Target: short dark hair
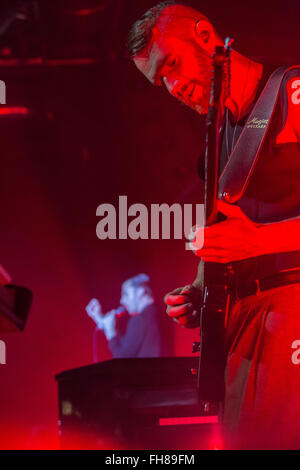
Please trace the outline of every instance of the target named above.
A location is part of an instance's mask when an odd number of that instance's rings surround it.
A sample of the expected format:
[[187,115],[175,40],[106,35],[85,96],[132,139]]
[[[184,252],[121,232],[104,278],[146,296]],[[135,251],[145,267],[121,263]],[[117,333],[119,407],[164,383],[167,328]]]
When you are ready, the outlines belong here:
[[146,47],[150,41],[152,36],[152,30],[164,10],[169,7],[177,5],[185,6],[184,2],[179,2],[171,0],[167,0],[159,3],[153,7],[143,14],[141,18],[134,23],[129,33],[127,43],[127,50],[130,57],[134,57]]
[[122,287],[122,291],[127,289],[128,287],[132,287],[136,289],[140,287],[143,287],[146,294],[151,295],[152,295],[152,292],[149,284],[150,280],[150,277],[146,274],[142,273],[134,277],[130,278],[123,282]]

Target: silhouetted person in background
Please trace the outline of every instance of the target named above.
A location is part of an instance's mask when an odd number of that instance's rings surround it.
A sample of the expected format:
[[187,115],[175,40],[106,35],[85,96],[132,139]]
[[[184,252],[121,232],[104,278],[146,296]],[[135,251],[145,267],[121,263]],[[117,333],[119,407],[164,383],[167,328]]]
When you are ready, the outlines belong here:
[[97,299],[92,299],[86,307],[86,312],[93,320],[97,326],[97,331],[101,330],[105,335],[113,358],[146,357],[158,357],[166,355],[166,347],[163,343],[159,322],[158,311],[153,298],[151,289],[149,285],[149,277],[145,274],[140,274],[125,281],[122,285],[122,289],[120,302],[121,306],[108,312],[103,315],[101,305]]

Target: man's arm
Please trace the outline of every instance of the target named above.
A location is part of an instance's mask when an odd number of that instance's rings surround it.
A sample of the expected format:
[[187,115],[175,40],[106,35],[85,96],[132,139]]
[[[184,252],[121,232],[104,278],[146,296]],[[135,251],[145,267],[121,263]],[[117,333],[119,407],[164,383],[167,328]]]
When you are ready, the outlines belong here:
[[263,247],[265,254],[272,253],[292,251],[296,251],[300,250],[300,216],[294,218],[275,223],[265,224],[261,227],[262,239],[264,240]]
[[[209,262],[226,263],[252,257],[274,253],[296,251],[300,250],[300,216],[295,218],[274,223],[264,224],[255,224],[246,216],[238,206],[233,206],[220,201],[218,210],[227,216],[227,220],[203,229],[199,229],[194,240],[193,245],[195,253],[205,261]],[[166,295],[165,300],[167,306],[167,313],[176,322],[185,327],[193,328],[199,324],[198,314],[196,309],[194,300],[197,296],[193,285],[189,285],[182,288],[178,288]],[[197,238],[200,247],[202,245],[203,237],[200,230],[204,230],[204,245],[201,249],[197,249]]]
[[[285,252],[296,251],[300,250],[300,216],[295,218],[274,223],[262,224],[256,224],[249,219],[238,206],[235,206],[219,201],[218,206],[219,211],[228,217],[226,220],[203,229],[199,229],[192,244],[195,254],[204,261],[220,263],[227,263],[267,254]],[[204,229],[204,245],[199,250],[197,246],[202,246],[203,236]]]
[[122,335],[118,334],[109,340],[109,348],[114,358],[137,357],[139,352],[141,348],[146,334],[146,330],[149,326],[146,321],[145,317],[143,313],[133,316],[129,318],[127,328],[125,334]]

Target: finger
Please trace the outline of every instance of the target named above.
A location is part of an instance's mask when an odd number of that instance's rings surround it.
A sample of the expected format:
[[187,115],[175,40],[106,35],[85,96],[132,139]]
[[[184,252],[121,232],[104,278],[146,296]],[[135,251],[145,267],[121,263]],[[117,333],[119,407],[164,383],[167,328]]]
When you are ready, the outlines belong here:
[[212,237],[208,236],[207,236],[204,241],[204,245],[203,243],[198,244],[196,240],[192,242],[194,246],[193,251],[196,251],[210,249],[214,249],[219,250],[217,249],[222,249],[222,244],[224,244],[224,236],[218,235],[213,235]]
[[188,302],[191,300],[191,296],[194,295],[194,291],[190,286],[184,291],[182,291],[180,295],[167,295],[164,300],[167,305],[174,306],[187,303]]
[[191,284],[189,284],[182,288],[181,294],[182,293],[184,295],[193,295],[195,290],[195,287]]
[[222,222],[219,222],[205,228],[204,233],[204,244],[206,243],[208,239],[216,239],[221,237],[223,232],[223,224],[227,223],[226,222],[226,221]]
[[196,249],[194,245],[194,242],[192,241],[190,241],[186,243],[186,250],[191,251],[194,253]]
[[216,247],[224,237],[224,230],[230,228],[232,231],[232,227],[231,222],[230,222],[226,219],[225,221],[219,222],[206,227],[204,233],[204,246],[205,246],[209,243],[214,243]]
[[170,292],[166,294],[164,298],[164,302],[167,304],[174,305],[178,303],[182,303],[186,302],[186,297],[182,297],[189,294],[193,286],[189,285],[183,287],[177,288]]
[[232,204],[225,203],[224,201],[220,200],[219,199],[217,205],[218,211],[231,218],[243,218],[248,220],[248,218],[240,208],[239,206]]
[[165,298],[165,303],[170,306],[174,306],[182,304],[185,304],[187,301],[187,296],[185,295],[170,295]]
[[191,303],[186,303],[184,304],[175,306],[167,308],[167,314],[172,318],[177,318],[181,316],[190,314],[193,312],[194,308],[193,304]]
[[168,304],[169,302],[169,298],[173,298],[171,297],[181,294],[182,288],[180,287],[181,288],[177,288],[172,291],[168,293],[164,296],[164,302]]
[[198,231],[201,227],[197,225],[195,226],[193,226],[190,230],[189,235],[188,233],[187,239],[192,240],[196,237],[197,230]]
[[195,328],[200,326],[200,315],[198,311],[194,310],[190,315],[186,315],[173,319],[175,322],[185,328]]
[[172,295],[179,294],[181,293],[182,287],[178,287],[180,288],[177,288],[171,291],[164,296],[167,297],[168,295]]
[[226,220],[225,222],[221,222],[217,223],[205,228],[204,233],[204,238],[200,237],[196,237],[193,241],[189,242],[190,244],[190,249],[193,251],[201,249],[212,248],[218,248],[224,241],[224,228],[225,228],[224,224],[227,224]]
[[190,230],[190,231],[187,238],[191,240],[197,236],[197,234],[202,233],[204,230],[204,226],[194,225]]

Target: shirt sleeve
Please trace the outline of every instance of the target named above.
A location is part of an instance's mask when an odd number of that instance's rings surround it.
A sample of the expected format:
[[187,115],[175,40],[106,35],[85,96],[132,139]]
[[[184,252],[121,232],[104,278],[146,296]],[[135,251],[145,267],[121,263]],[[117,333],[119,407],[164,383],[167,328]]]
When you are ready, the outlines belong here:
[[299,77],[295,77],[291,78],[287,81],[286,88],[288,106],[287,109],[287,118],[284,127],[278,135],[276,139],[276,143],[279,144],[291,142],[300,142],[300,73]]

